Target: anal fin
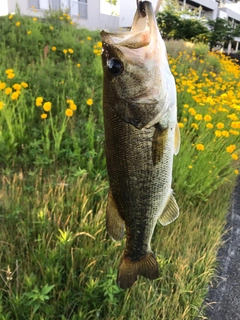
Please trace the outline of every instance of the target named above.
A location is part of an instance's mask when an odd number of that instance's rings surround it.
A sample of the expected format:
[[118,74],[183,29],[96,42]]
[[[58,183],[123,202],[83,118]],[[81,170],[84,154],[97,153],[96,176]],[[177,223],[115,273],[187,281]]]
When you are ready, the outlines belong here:
[[171,193],[167,203],[163,211],[158,220],[164,226],[168,225],[176,219],[178,218],[179,214],[179,208],[175,199],[172,193]]
[[106,226],[108,234],[115,240],[122,240],[122,239],[124,235],[124,229],[125,225],[124,222],[119,213],[114,199],[111,190],[111,188],[108,195],[108,200],[106,212]]
[[137,279],[139,275],[140,275],[151,280],[158,278],[159,276],[158,264],[154,255],[151,251],[138,260],[134,260],[127,256],[123,255],[119,266],[117,280],[117,284],[123,289],[127,289],[131,287]]

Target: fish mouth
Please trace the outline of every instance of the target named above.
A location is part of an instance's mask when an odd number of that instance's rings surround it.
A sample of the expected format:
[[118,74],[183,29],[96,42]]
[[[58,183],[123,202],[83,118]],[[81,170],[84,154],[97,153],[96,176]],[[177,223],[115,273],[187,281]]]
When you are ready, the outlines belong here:
[[106,31],[101,31],[101,35],[103,43],[119,47],[125,47],[135,49],[143,47],[149,45],[151,41],[155,41],[157,34],[158,30],[156,21],[151,2],[147,1],[140,1],[136,10],[132,26],[130,31],[120,32],[111,33]]

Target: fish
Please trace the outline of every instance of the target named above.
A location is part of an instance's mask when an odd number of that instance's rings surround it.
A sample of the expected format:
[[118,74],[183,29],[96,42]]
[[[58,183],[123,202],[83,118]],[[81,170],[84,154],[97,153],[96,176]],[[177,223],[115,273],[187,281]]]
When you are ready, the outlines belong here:
[[165,45],[158,28],[151,2],[147,1],[140,1],[134,17],[132,26],[130,31],[109,32],[105,30],[101,31],[102,45],[103,91],[103,109],[106,163],[109,182],[109,190],[106,211],[106,229],[111,238],[117,241],[122,240],[126,232],[126,245],[118,267],[117,282],[118,286],[123,289],[131,288],[140,276],[153,280],[159,278],[158,262],[151,248],[151,241],[157,221],[164,226],[174,221],[179,215],[179,209],[171,187],[172,179],[173,156],[179,152],[180,144],[180,134],[177,119],[177,109],[176,86],[174,78],[170,70]]

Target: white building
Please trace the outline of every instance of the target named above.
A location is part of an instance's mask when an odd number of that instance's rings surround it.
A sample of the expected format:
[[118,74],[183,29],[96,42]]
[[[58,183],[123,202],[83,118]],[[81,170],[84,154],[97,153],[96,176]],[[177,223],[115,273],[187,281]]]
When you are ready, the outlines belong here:
[[[36,16],[42,17],[47,10],[52,9],[52,10],[67,9],[73,20],[81,26],[90,29],[109,29],[113,30],[119,28],[131,26],[134,14],[136,10],[136,0],[117,0],[117,6],[111,5],[111,0],[105,1],[107,0],[0,0],[0,15],[4,15],[15,12],[17,4],[20,9],[21,13],[25,15]],[[203,17],[214,20],[218,17],[227,19],[232,22],[233,26],[240,23],[240,0],[178,0],[180,7],[185,10],[192,11],[198,9],[199,17]],[[156,7],[158,0],[151,0],[154,8]],[[237,44],[240,38],[236,38]],[[163,6],[159,8],[162,10]]]
[[0,15],[4,15],[16,12],[16,4],[20,9],[21,14],[33,16],[40,17],[44,16],[44,12],[49,9],[54,10],[68,10],[68,12],[72,18],[73,21],[78,23],[81,26],[92,30],[99,29],[119,29],[119,19],[115,12],[118,8],[119,7],[112,6],[104,0],[0,0]]

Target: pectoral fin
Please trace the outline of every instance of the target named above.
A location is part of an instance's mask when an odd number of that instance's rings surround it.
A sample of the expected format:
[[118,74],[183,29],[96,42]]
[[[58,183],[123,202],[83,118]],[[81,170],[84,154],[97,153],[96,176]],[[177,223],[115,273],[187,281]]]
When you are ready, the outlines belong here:
[[163,156],[166,140],[167,129],[162,128],[160,124],[159,123],[155,125],[155,129],[156,128],[153,136],[152,149],[152,157],[153,165],[155,166],[160,161]]
[[111,190],[111,188],[108,195],[108,200],[106,212],[106,226],[108,234],[115,240],[120,240],[123,238],[125,225],[124,222],[119,213],[114,199]]
[[175,131],[174,142],[174,155],[177,155],[179,151],[180,147],[180,141],[181,143],[180,134],[180,130],[178,126],[178,123],[176,123]]
[[167,203],[161,215],[158,220],[164,226],[168,225],[176,219],[178,218],[179,214],[179,209],[176,201],[172,193],[171,194]]

